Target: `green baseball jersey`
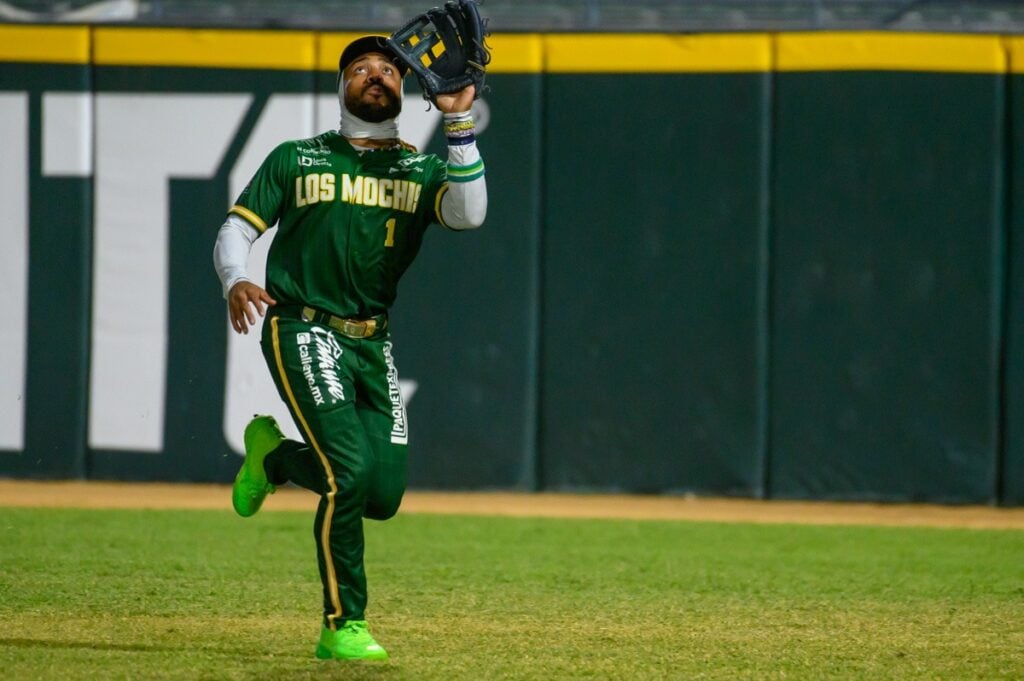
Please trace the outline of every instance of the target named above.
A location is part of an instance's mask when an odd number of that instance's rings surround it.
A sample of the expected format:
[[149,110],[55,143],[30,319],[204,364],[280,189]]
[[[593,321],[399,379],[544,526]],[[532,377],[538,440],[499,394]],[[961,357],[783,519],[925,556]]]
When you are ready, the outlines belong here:
[[284,142],[270,153],[231,209],[261,232],[278,222],[278,231],[269,251],[266,272],[267,292],[280,303],[309,305],[341,317],[368,317],[388,310],[396,298],[398,282],[419,251],[426,228],[433,222],[441,223],[440,201],[447,188],[446,163],[434,155],[420,154],[407,147],[357,152],[341,134],[331,131],[310,139]]

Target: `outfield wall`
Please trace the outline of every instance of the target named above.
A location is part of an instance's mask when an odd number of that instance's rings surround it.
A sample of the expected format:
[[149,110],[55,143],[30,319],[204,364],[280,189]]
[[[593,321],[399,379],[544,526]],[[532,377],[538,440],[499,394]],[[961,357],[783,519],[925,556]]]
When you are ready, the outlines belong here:
[[[487,95],[478,105],[491,205],[487,226],[469,235],[435,231],[404,281],[393,317],[393,337],[413,432],[410,478],[415,487],[618,490],[797,498],[917,500],[1019,504],[1024,500],[1024,241],[1024,154],[1024,38],[873,33],[717,35],[496,35]],[[210,254],[222,216],[266,152],[282,139],[308,136],[336,125],[335,56],[355,34],[137,28],[0,26],[0,204],[6,207],[0,265],[8,319],[0,334],[0,475],[12,477],[228,481],[238,466],[241,429],[254,411],[285,415],[263,366],[256,336],[230,335]],[[401,125],[405,137],[429,152],[445,152],[436,110],[428,110],[410,79]],[[251,268],[259,273],[269,239],[257,241]]]

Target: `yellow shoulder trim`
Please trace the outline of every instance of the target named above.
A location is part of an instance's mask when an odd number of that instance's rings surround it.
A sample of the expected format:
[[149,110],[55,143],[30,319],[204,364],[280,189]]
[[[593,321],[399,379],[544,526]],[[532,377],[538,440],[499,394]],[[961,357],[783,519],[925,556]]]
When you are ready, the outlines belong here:
[[438,191],[435,201],[435,213],[439,224],[447,228],[450,228],[444,221],[442,216],[441,205],[442,198],[447,192],[449,188],[449,184],[446,182]]
[[262,234],[269,228],[262,218],[252,211],[240,205],[234,205],[228,212],[238,215],[250,223]]

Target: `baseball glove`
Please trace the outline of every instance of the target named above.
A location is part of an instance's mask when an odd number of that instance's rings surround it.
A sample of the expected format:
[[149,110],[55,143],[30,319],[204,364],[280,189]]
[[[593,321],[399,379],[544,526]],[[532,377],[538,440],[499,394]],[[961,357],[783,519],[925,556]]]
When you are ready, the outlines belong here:
[[424,97],[435,104],[437,95],[458,92],[472,84],[476,86],[476,97],[480,96],[484,87],[486,68],[491,58],[486,42],[486,20],[481,18],[475,0],[448,0],[442,8],[435,7],[418,16],[392,34],[386,43],[416,75],[423,89]]

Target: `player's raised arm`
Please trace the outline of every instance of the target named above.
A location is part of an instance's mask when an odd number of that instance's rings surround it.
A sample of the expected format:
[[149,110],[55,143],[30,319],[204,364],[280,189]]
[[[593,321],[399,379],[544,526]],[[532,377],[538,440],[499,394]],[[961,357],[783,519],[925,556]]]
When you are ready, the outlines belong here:
[[454,230],[474,229],[482,225],[486,217],[488,201],[484,164],[475,140],[475,125],[471,110],[476,90],[474,85],[470,85],[462,91],[448,95],[437,95],[437,106],[443,113],[443,125],[448,144],[447,174],[449,187],[440,204],[440,217],[443,224]]
[[418,16],[394,33],[387,41],[389,47],[417,77],[426,97],[444,113],[444,128],[449,147],[447,168],[448,188],[442,198],[437,217],[447,227],[458,230],[472,229],[480,226],[486,217],[487,196],[483,162],[475,142],[475,127],[471,111],[472,102],[483,93],[486,72],[491,56],[486,41],[486,20],[480,16],[476,3],[471,0],[453,0],[441,8],[434,8]]

